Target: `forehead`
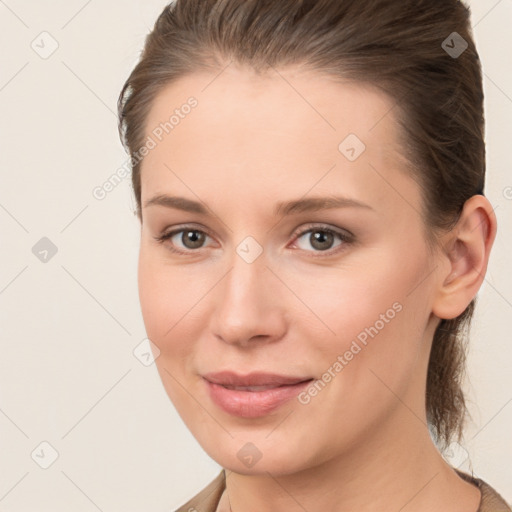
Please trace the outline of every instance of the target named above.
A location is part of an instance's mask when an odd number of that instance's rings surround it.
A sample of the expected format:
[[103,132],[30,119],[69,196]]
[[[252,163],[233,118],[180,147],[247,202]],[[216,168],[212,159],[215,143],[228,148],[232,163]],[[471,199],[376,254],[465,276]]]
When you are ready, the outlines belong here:
[[[274,132],[285,133],[292,137],[319,135],[325,139],[325,144],[335,143],[349,133],[355,133],[374,147],[394,149],[396,126],[393,113],[394,101],[378,89],[367,84],[344,81],[299,68],[289,68],[285,70],[272,69],[264,74],[257,74],[249,68],[240,68],[232,64],[217,73],[200,72],[187,75],[164,87],[153,101],[145,122],[146,134],[165,121],[191,97],[197,98],[198,107],[193,109],[193,129],[199,136],[198,125],[218,136],[230,134],[234,142],[247,141],[244,135],[249,131],[261,138],[267,135],[271,139]],[[186,130],[186,122],[173,132],[177,136]],[[241,125],[246,129],[241,133],[237,130]]]
[[[145,122],[145,136],[155,138],[155,129],[161,139],[143,160],[141,177],[143,194],[164,193],[175,185],[177,176],[184,176],[197,192],[208,193],[213,185],[238,186],[275,193],[276,188],[290,190],[290,195],[304,194],[313,187],[319,192],[330,192],[335,184],[360,197],[374,200],[385,197],[384,179],[405,179],[397,174],[403,166],[397,134],[398,128],[393,114],[394,101],[376,88],[363,84],[336,81],[326,76],[298,69],[272,70],[263,75],[231,65],[219,73],[195,73],[181,78],[163,88],[154,100]],[[192,96],[198,102],[194,108],[180,110]],[[172,127],[168,123],[173,113],[175,118]]]

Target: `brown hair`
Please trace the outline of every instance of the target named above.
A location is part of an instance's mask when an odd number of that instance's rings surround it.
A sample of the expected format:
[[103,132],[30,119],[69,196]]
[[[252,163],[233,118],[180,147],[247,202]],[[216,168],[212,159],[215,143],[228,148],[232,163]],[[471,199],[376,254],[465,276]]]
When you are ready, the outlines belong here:
[[[451,229],[456,223],[466,200],[484,191],[485,159],[482,76],[479,58],[472,38],[469,7],[456,0],[177,0],[165,7],[147,38],[139,61],[125,83],[118,100],[119,130],[120,136],[131,157],[133,187],[137,203],[137,213],[141,219],[140,158],[136,158],[138,149],[143,146],[148,112],[156,96],[165,85],[195,71],[206,70],[218,73],[232,61],[260,72],[273,68],[300,65],[335,78],[370,84],[377,87],[394,100],[393,113],[400,127],[401,145],[409,174],[420,184],[423,196],[422,213],[429,247],[433,250],[439,242],[438,235]],[[441,319],[434,336],[428,368],[426,402],[427,418],[434,441],[443,449],[453,440],[461,441],[467,412],[462,386],[464,373],[467,335],[475,304],[475,298],[456,319]],[[451,51],[464,49],[460,56]]]

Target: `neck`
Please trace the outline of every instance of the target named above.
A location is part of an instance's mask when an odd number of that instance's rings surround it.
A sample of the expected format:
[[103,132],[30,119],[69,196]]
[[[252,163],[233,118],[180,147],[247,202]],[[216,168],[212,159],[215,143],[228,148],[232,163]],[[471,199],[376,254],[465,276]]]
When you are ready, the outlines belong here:
[[378,510],[382,512],[410,511],[421,512],[477,512],[480,501],[480,491],[474,486],[462,480],[441,456],[431,439],[426,426],[406,408],[400,407],[404,413],[399,424],[408,428],[399,430],[389,423],[387,427],[378,424],[375,435],[368,437],[360,445],[354,446],[337,458],[331,458],[313,467],[291,474],[263,474],[247,475],[226,471],[227,511],[231,508],[232,512],[304,512],[330,510],[334,512],[368,512]]

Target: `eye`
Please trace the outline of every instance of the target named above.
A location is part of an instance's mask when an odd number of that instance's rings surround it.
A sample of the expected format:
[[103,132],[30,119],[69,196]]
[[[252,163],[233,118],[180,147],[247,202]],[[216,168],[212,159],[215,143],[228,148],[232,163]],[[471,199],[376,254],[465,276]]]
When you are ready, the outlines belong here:
[[[295,236],[297,240],[304,238],[305,242],[299,243],[299,248],[303,250],[308,250],[307,246],[308,244],[316,250],[311,252],[327,253],[331,255],[343,249],[348,244],[353,243],[353,236],[350,234],[341,232],[325,226],[317,226],[298,232]],[[337,238],[341,242],[333,246],[333,245]]]
[[[172,244],[168,244],[168,248],[173,252],[184,254],[201,248],[207,238],[211,238],[203,231],[190,226],[179,229],[176,229],[154,238],[160,243],[165,243],[168,239]],[[182,244],[184,248],[179,248],[178,242]]]
[[[320,253],[313,256],[318,256],[331,255],[344,249],[346,245],[350,244],[354,242],[354,238],[352,234],[338,231],[326,226],[320,225],[314,225],[293,234],[294,240],[299,240],[304,237],[307,243],[302,242],[298,244],[300,249],[315,253]],[[172,252],[180,254],[190,254],[202,248],[207,238],[211,238],[206,232],[193,226],[184,226],[180,228],[167,232],[155,238],[159,243],[172,242],[166,245],[168,249]],[[305,247],[308,243],[316,250],[310,251]],[[338,244],[333,246],[336,239],[340,240]]]

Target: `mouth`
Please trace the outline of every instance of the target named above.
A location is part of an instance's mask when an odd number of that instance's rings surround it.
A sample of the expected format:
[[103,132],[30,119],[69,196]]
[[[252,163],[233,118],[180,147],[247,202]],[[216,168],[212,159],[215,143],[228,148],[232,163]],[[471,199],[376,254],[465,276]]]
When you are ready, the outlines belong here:
[[288,386],[299,384],[302,382],[308,382],[313,379],[307,379],[309,380],[299,382],[295,384],[284,384],[277,386],[273,385],[261,386],[232,386],[219,384],[226,389],[240,391],[252,392],[256,392],[263,391],[271,389],[275,389]]
[[265,416],[276,410],[295,397],[311,383],[315,378],[305,378],[286,377],[287,383],[277,382],[275,380],[283,380],[283,376],[274,376],[274,382],[256,385],[242,385],[230,383],[222,383],[214,382],[204,377],[210,399],[218,407],[230,415],[245,418],[255,418]]
[[291,376],[265,372],[255,372],[245,375],[238,374],[230,371],[222,371],[220,372],[213,372],[203,375],[206,380],[214,384],[217,384],[232,389],[238,389],[257,391],[279,387],[287,385],[292,385],[311,380],[314,378],[310,376]]

